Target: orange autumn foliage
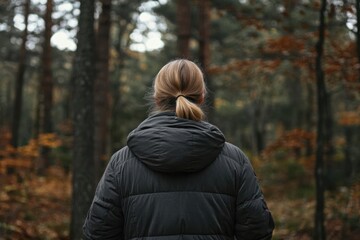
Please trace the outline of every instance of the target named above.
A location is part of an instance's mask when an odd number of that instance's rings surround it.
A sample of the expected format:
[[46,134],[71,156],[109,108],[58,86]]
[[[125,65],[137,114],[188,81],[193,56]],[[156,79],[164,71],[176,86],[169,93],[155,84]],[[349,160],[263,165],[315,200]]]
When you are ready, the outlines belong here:
[[346,111],[341,113],[339,118],[338,121],[339,124],[345,126],[351,126],[360,125],[360,112],[354,111]]
[[302,51],[305,47],[304,41],[294,36],[289,35],[285,35],[276,39],[272,39],[268,40],[268,41],[264,49],[263,49],[265,53],[277,53],[279,52],[286,55],[290,53],[291,52],[298,52]]
[[39,156],[39,152],[42,147],[56,148],[62,145],[61,141],[57,135],[53,133],[44,134],[40,134],[38,138],[32,139],[25,145],[21,146],[17,148],[12,147],[9,143],[11,138],[11,136],[9,132],[4,129],[0,131],[2,141],[0,143],[0,174],[5,174],[9,168],[22,169],[26,169],[31,170],[34,166],[34,162]]
[[286,132],[281,136],[274,142],[266,147],[266,148],[263,152],[264,155],[269,155],[279,150],[292,151],[300,150],[305,148],[309,142],[313,145],[314,145],[315,141],[315,134],[314,132],[310,132],[302,129],[295,129]]
[[280,152],[285,153],[287,158],[291,158],[295,157],[297,160],[297,162],[310,172],[311,172],[314,167],[315,159],[314,155],[312,154],[309,156],[302,156],[301,152],[305,152],[307,148],[314,149],[315,147],[316,133],[297,128],[290,131],[284,133],[276,140],[265,148],[262,153],[262,158],[267,159],[272,159],[273,155]]

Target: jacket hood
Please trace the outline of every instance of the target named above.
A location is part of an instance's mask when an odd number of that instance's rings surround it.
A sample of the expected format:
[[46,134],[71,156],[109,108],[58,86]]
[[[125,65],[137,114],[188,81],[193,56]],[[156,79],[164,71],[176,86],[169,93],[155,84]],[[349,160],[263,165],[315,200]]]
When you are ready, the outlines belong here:
[[176,117],[174,112],[162,112],[151,116],[145,120],[134,130],[128,135],[127,145],[135,156],[149,168],[156,171],[173,173],[176,172],[197,172],[209,165],[216,159],[223,147],[225,140],[224,136],[218,128],[206,122],[198,122],[186,119]]

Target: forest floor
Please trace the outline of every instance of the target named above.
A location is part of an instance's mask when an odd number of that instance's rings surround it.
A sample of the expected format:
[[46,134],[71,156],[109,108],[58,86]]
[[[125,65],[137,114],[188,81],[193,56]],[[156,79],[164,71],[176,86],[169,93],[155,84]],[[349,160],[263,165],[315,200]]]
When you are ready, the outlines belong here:
[[3,181],[4,178],[0,176],[1,181],[0,186],[3,185],[4,187],[0,189],[0,240],[31,239],[69,239],[69,228],[71,209],[71,178],[63,172],[61,168],[53,168],[48,171],[47,177],[31,176],[21,177],[13,175],[6,176],[6,182]]
[[[31,176],[0,176],[0,240],[31,239],[42,239],[46,240],[59,239],[69,239],[69,232],[71,197],[71,178],[63,172],[61,168],[53,168],[48,171],[47,177]],[[276,228],[273,239],[302,240],[312,239],[314,209],[315,205],[314,199],[288,197],[274,194],[271,194],[267,201],[268,205],[271,210],[276,222]],[[325,211],[326,217],[327,240],[347,239],[352,240],[359,239],[360,231],[360,198],[360,185],[356,187],[348,189],[343,187],[326,195],[326,207]]]

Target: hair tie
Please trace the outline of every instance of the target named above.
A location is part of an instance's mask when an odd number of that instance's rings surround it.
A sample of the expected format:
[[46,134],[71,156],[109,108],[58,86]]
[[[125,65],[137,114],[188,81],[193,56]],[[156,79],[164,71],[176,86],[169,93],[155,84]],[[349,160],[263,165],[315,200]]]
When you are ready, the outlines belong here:
[[185,98],[186,98],[186,96],[181,94],[177,96],[176,95],[176,100],[181,96]]

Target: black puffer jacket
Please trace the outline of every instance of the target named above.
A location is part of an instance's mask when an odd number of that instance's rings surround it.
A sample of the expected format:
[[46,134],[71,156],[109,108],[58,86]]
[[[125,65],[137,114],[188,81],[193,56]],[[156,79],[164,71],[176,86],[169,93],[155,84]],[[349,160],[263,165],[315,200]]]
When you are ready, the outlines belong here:
[[142,123],[129,135],[127,146],[113,155],[99,184],[91,207],[84,225],[84,239],[149,239],[153,240],[192,239],[249,239],[271,239],[274,226],[273,220],[264,200],[251,165],[248,159],[237,147],[225,142],[223,134],[214,126],[205,122],[199,122],[178,118],[172,113],[167,112],[151,116]]

